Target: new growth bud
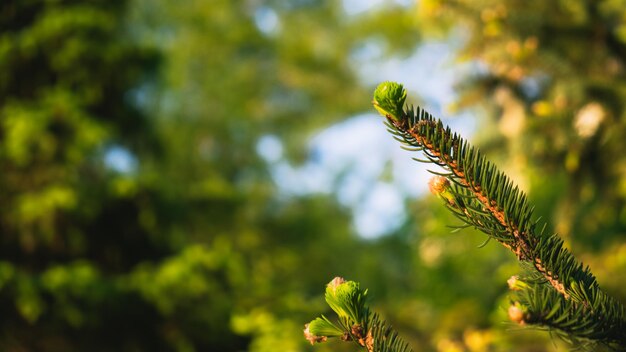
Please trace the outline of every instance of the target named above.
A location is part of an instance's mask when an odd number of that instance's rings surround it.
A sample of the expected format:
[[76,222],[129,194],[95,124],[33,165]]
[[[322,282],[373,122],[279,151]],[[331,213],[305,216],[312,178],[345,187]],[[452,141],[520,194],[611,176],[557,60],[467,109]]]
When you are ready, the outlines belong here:
[[305,324],[304,335],[307,340],[313,345],[313,344],[327,341],[327,337],[325,336],[318,336],[310,332],[310,324]]
[[508,316],[510,320],[518,324],[522,325],[525,323],[524,318],[525,318],[525,314],[523,310],[520,306],[519,303],[514,303],[516,304],[511,305],[508,310]]
[[319,342],[324,342],[330,337],[340,337],[345,333],[338,327],[326,318],[322,316],[315,319],[309,323],[305,325],[304,334],[305,338],[312,344]]
[[428,184],[429,188],[429,189],[433,194],[438,195],[447,191],[450,186],[450,183],[445,177],[441,176],[436,176],[432,178],[431,178]]
[[340,317],[349,318],[358,323],[363,318],[364,306],[364,300],[367,295],[367,290],[361,290],[358,283],[353,281],[347,281],[340,277],[336,277],[326,287],[325,299],[329,305]]
[[340,277],[336,277],[327,284],[327,288],[331,290],[334,293],[338,287],[342,284],[346,282],[346,281],[344,278]]
[[376,89],[374,93],[373,104],[379,113],[384,116],[397,122],[401,122],[404,114],[403,109],[407,94],[402,85],[395,82],[382,82]]
[[446,178],[442,176],[436,176],[431,178],[428,184],[429,189],[431,192],[447,202],[450,205],[456,207],[459,205],[454,195],[451,191],[451,186],[450,181]]
[[509,287],[512,291],[518,291],[527,287],[528,287],[528,284],[521,280],[520,280],[518,276],[511,276],[507,281],[507,283]]

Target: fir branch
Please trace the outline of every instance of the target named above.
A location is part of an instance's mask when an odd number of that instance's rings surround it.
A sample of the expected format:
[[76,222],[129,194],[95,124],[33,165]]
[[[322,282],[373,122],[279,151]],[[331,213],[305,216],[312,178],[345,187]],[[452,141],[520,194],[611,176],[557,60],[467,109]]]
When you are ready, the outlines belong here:
[[367,290],[360,289],[360,284],[353,281],[347,281],[337,276],[326,287],[325,299],[329,306],[338,316],[338,323],[334,323],[324,316],[319,317],[305,325],[304,334],[306,339],[312,344],[326,342],[329,338],[338,337],[344,341],[353,341],[369,352],[411,352],[410,348],[389,325],[376,314],[371,312],[366,304]]
[[[574,301],[566,299],[548,286],[537,283],[528,283],[513,276],[509,281],[509,286],[514,292],[511,298],[511,305],[508,311],[510,320],[522,324],[539,325],[557,333],[557,335],[565,340],[578,345],[592,345],[592,342],[600,342],[615,350],[625,350],[623,337],[613,335],[612,333],[615,328],[612,321],[603,319],[602,315],[598,317],[598,312],[607,310],[612,307],[596,307],[590,310]],[[603,294],[601,290],[597,293]]]
[[[419,107],[406,106],[401,112],[396,108],[400,102],[404,103],[406,93],[400,84],[386,81],[378,87],[374,95],[374,106],[385,116],[387,129],[406,149],[423,152],[428,162],[438,165],[444,169],[430,184],[431,190],[444,200],[444,204],[462,221],[484,232],[514,253],[519,260],[530,264],[549,286],[535,285],[525,291],[530,295],[523,301],[528,312],[533,312],[533,318],[525,322],[555,328],[566,333],[602,342],[626,346],[626,310],[621,303],[601,291],[595,278],[588,267],[583,267],[563,245],[563,241],[557,235],[544,233],[545,225],[539,227],[539,221],[533,221],[533,208],[522,191],[502,172],[492,163],[486,160],[479,151],[441,122]],[[576,319],[584,324],[573,329],[562,320],[554,320],[542,310],[532,310],[546,305],[550,307],[560,307],[571,316],[572,322]],[[559,317],[568,316],[563,313]]]

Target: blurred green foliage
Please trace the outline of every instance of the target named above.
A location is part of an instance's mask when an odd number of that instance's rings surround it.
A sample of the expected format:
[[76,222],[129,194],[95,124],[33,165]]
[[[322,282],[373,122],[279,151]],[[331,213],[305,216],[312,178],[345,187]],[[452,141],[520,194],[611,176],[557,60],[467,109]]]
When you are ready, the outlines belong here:
[[[576,7],[565,1],[547,3],[422,1],[408,8],[388,1],[374,11],[348,16],[340,2],[315,0],[265,1],[134,0],[118,1],[11,0],[0,3],[0,349],[7,351],[346,351],[340,344],[310,347],[302,336],[302,324],[324,309],[321,287],[337,274],[370,287],[375,309],[393,323],[416,351],[534,351],[553,350],[548,334],[506,331],[504,305],[507,277],[517,270],[511,255],[493,245],[477,250],[484,237],[470,231],[451,235],[445,225],[454,222],[434,198],[406,202],[410,220],[396,233],[366,242],[353,232],[350,212],[330,194],[284,195],[272,177],[272,165],[256,153],[259,139],[270,135],[281,141],[285,158],[296,165],[308,159],[307,140],[315,131],[354,113],[369,111],[371,90],[358,77],[351,58],[356,50],[374,41],[385,55],[409,55],[422,39],[463,28],[468,43],[462,57],[482,62],[486,68],[464,86],[459,108],[481,104],[485,127],[480,144],[520,180],[538,206],[537,213],[548,217],[611,293],[626,297],[621,280],[626,274],[624,235],[626,190],[624,150],[624,25],[622,1],[585,2]],[[110,161],[115,152],[128,162]]]

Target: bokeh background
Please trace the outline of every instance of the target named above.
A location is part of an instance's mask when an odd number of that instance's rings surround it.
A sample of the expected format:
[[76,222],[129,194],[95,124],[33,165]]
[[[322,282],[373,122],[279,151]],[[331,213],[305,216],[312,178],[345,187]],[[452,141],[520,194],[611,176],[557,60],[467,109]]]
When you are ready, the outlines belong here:
[[545,332],[523,329],[506,322],[506,279],[520,270],[513,255],[493,242],[479,249],[486,236],[469,230],[452,234],[447,226],[459,223],[424,189],[429,176],[388,134],[369,104],[374,86],[384,80],[401,81],[410,91],[409,101],[420,104],[474,142],[528,193],[539,215],[562,236],[573,253],[592,268],[604,290],[626,301],[626,0],[549,1],[487,0],[177,0],[3,0],[0,4],[0,351],[353,351],[355,346],[339,342],[310,346],[302,335],[303,324],[328,310],[323,301],[324,285],[338,274],[370,288],[372,307],[383,315],[417,351],[556,351],[568,348]]

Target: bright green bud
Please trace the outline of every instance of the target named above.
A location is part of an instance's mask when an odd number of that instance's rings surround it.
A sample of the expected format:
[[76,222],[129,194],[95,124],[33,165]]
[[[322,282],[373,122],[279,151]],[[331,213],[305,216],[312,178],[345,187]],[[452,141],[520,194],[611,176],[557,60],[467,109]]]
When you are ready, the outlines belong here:
[[395,82],[382,82],[376,89],[374,93],[373,105],[383,116],[390,118],[397,122],[401,121],[404,114],[403,109],[407,94],[402,85]]
[[327,286],[325,296],[328,305],[341,317],[348,317],[356,322],[360,322],[363,315],[365,300],[367,294],[367,290],[363,291],[359,288],[359,283],[352,281],[347,281],[339,277],[335,277]]
[[341,336],[344,334],[343,331],[324,317],[320,318],[317,318],[308,324],[308,331],[312,334],[316,336],[321,336],[332,337]]
[[312,345],[316,343],[319,343],[327,341],[327,336],[319,335],[317,335],[311,332],[310,327],[312,322],[308,324],[305,324],[305,328],[303,332],[305,337]]

